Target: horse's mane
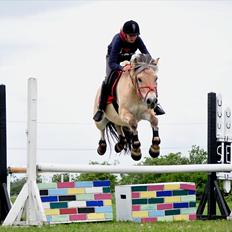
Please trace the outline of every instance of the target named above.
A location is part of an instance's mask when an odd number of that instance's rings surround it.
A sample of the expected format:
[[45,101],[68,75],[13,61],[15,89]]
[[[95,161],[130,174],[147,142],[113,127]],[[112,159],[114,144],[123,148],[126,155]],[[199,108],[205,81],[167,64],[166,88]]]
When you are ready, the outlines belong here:
[[131,61],[132,66],[136,75],[141,72],[145,69],[147,68],[151,68],[155,71],[157,71],[158,67],[157,66],[156,60],[153,59],[150,54],[136,54],[132,56]]

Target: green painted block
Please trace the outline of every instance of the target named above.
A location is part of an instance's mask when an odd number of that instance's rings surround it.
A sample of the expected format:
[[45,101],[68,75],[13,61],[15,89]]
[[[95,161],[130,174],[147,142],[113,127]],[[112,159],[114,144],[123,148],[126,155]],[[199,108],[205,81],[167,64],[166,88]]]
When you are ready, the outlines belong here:
[[164,198],[151,198],[149,199],[148,200],[148,204],[155,204],[160,203],[164,203]]
[[161,217],[157,217],[157,221],[173,221],[173,219],[174,221],[173,216],[163,216]]
[[188,195],[188,191],[186,190],[173,190],[173,196],[177,196]]
[[132,205],[143,204],[147,204],[148,203],[147,199],[132,199]]
[[196,212],[196,207],[192,207],[190,208],[186,208],[180,209],[181,214],[195,214]]
[[105,219],[109,219],[113,220],[113,213],[105,213]]
[[51,221],[49,222],[68,222],[69,220],[69,215],[55,215],[51,217]]
[[132,186],[131,189],[132,192],[147,191],[147,186]]
[[111,191],[110,187],[103,187],[103,193],[110,193]]
[[166,210],[165,212],[165,216],[168,215],[166,216],[172,215],[176,215],[180,214],[180,209],[175,209],[171,210]]
[[56,189],[57,187],[57,183],[38,183],[37,185],[39,189],[39,190],[46,189],[46,190],[49,189]]
[[76,196],[76,200],[82,200],[80,201],[85,200],[94,200],[94,194],[92,193],[88,193],[84,194],[77,194]]
[[196,202],[196,195],[189,195],[185,196],[181,196],[181,201],[184,202]]
[[157,210],[157,205],[153,204],[154,205],[150,204],[146,204],[148,205],[141,205],[140,207],[141,212],[142,211],[146,210],[144,211],[149,210]]
[[50,208],[53,209],[68,208],[68,203],[66,202],[51,202],[50,204]]
[[191,201],[190,203],[189,201],[189,207],[196,207],[196,202],[195,201]]

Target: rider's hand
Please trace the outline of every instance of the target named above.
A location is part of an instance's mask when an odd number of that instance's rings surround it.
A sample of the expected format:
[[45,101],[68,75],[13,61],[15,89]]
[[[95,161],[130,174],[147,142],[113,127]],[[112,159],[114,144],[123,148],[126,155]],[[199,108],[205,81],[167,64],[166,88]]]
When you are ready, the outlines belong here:
[[122,70],[125,72],[131,70],[131,66],[132,65],[128,64],[124,66]]

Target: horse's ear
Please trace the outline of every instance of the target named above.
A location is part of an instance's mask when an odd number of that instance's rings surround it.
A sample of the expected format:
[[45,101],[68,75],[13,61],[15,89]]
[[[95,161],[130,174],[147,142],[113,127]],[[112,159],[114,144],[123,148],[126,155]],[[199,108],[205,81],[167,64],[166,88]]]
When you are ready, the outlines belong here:
[[152,62],[151,63],[155,65],[157,65],[159,61],[160,58],[156,58],[158,59],[152,59]]

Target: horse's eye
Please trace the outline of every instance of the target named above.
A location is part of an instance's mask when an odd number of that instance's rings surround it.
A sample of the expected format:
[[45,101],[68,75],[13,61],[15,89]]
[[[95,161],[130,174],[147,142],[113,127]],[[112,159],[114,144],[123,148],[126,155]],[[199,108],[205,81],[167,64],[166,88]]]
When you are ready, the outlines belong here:
[[142,82],[141,78],[138,78],[138,82],[142,83]]

